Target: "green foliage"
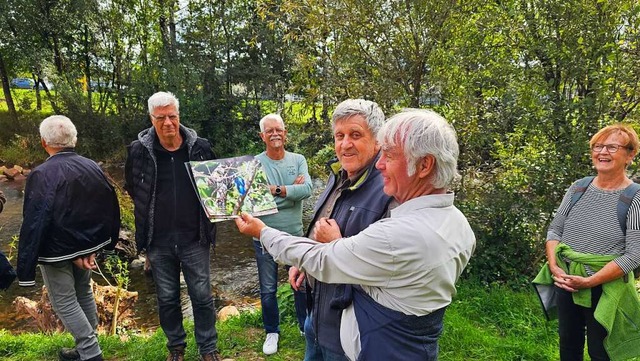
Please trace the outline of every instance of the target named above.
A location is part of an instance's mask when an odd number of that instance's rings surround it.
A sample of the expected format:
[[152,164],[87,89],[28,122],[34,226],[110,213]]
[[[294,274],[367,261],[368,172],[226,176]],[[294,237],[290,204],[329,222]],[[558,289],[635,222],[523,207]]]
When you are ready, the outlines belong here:
[[21,76],[53,82],[53,92],[14,89],[3,97],[15,100],[18,122],[9,115],[6,101],[0,103],[0,158],[17,163],[40,162],[46,155],[38,149],[37,123],[51,113],[68,114],[79,130],[79,153],[98,160],[123,161],[124,147],[149,125],[145,102],[154,91],[171,90],[181,101],[181,121],[211,141],[217,158],[258,153],[265,148],[257,135],[259,119],[268,112],[281,112],[289,130],[288,149],[306,155],[312,176],[326,178],[325,162],[333,156],[330,117],[333,107],[344,99],[362,97],[377,101],[389,115],[403,106],[435,108],[457,128],[461,149],[459,167],[463,178],[456,189],[458,201],[476,231],[480,243],[468,273],[485,282],[520,284],[533,274],[542,259],[541,247],[546,229],[565,189],[576,179],[590,173],[586,141],[602,126],[617,121],[636,123],[640,117],[640,64],[638,60],[640,32],[640,4],[636,0],[606,1],[563,0],[506,2],[425,0],[402,2],[388,0],[327,2],[318,0],[248,1],[219,2],[192,1],[183,6],[177,2],[85,1],[59,1],[42,4],[34,0],[7,0],[0,3],[0,32],[4,35],[0,50],[6,78]]

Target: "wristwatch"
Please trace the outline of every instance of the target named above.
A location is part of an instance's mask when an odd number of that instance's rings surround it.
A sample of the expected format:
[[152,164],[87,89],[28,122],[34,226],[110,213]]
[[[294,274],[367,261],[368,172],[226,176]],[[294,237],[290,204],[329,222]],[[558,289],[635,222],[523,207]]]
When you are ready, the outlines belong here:
[[280,196],[282,192],[281,186],[279,185],[277,185],[275,189],[275,194],[276,196]]

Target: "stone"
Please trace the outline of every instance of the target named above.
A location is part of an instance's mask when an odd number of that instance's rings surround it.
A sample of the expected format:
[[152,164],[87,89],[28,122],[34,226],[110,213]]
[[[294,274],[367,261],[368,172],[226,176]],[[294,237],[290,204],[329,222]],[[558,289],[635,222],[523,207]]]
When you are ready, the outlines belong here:
[[7,178],[11,179],[15,179],[15,177],[21,172],[14,168],[7,168],[3,173]]
[[239,310],[234,306],[233,305],[229,305],[224,307],[219,311],[217,316],[218,320],[223,321],[224,321],[231,317],[239,316],[240,314]]

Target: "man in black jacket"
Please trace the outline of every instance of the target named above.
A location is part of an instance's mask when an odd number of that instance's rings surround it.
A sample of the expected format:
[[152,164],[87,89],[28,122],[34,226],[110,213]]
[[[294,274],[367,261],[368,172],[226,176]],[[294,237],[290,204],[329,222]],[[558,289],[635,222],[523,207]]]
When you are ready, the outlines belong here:
[[19,238],[17,271],[20,286],[35,286],[35,267],[39,263],[44,282],[48,290],[52,307],[66,328],[75,338],[76,349],[60,351],[61,360],[103,360],[95,331],[98,323],[96,304],[90,283],[92,269],[96,268],[95,261],[96,252],[103,248],[113,249],[117,243],[120,224],[118,200],[114,189],[96,163],[75,153],[74,149],[77,139],[77,129],[67,117],[56,115],[44,119],[40,125],[41,144],[50,157],[30,173],[25,188],[23,220]]
[[125,188],[133,200],[136,230],[136,241],[139,252],[145,251],[151,265],[157,296],[160,324],[168,340],[167,345],[169,350],[168,361],[183,361],[186,341],[180,297],[180,272],[182,271],[192,305],[196,340],[202,361],[219,360],[214,304],[210,276],[210,250],[215,238],[215,227],[206,217],[192,185],[184,163],[193,160],[208,160],[214,158],[210,144],[207,140],[198,137],[195,131],[180,124],[178,99],[172,93],[158,92],[149,97],[148,106],[152,127],[140,132],[137,139],[128,148],[128,155],[125,167]]

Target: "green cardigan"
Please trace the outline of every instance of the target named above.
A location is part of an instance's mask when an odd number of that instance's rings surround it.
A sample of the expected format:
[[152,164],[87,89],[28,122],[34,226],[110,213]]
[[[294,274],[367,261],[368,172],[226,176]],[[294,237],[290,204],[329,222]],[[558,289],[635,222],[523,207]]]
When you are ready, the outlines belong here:
[[[635,279],[629,276],[626,282],[621,278],[606,283],[602,285],[603,292],[594,312],[594,317],[607,331],[608,335],[604,341],[605,348],[612,361],[623,360],[640,356],[640,299],[635,288]],[[618,255],[599,255],[576,252],[564,243],[559,243],[555,251],[557,263],[567,274],[588,277],[584,266],[587,265],[595,271],[599,270]],[[553,279],[548,264],[547,262],[533,281],[534,286],[539,296],[546,314],[548,318],[554,318]],[[576,304],[585,307],[591,307],[591,289],[583,289],[573,293],[573,299]],[[568,270],[563,258],[571,261]]]

